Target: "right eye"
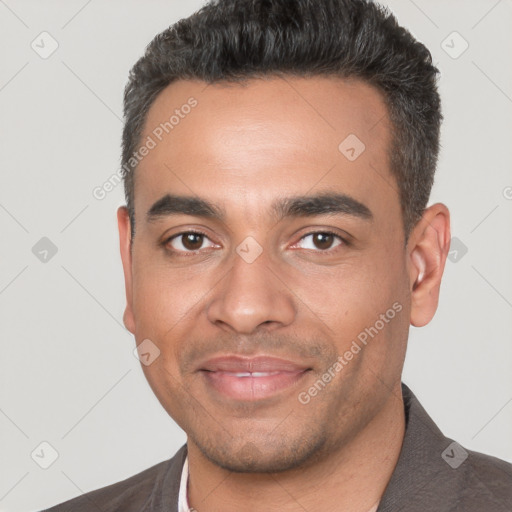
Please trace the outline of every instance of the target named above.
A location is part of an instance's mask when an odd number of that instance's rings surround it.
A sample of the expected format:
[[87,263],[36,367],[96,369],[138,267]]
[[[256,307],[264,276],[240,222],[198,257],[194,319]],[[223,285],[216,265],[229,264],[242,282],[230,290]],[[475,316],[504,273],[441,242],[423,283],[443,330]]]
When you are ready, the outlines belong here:
[[166,246],[170,246],[172,251],[186,253],[195,252],[202,249],[215,247],[216,245],[203,233],[191,231],[175,234],[164,242]]

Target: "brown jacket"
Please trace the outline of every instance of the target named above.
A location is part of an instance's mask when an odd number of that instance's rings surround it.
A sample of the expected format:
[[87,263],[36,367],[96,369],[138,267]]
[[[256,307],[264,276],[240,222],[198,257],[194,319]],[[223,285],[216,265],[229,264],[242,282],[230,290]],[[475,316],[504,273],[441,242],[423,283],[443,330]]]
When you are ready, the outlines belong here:
[[[512,465],[494,457],[467,450],[444,436],[407,386],[402,384],[407,425],[403,445],[398,462],[376,512],[512,512]],[[120,482],[84,494],[47,510],[52,512],[177,512],[179,488],[182,468],[186,453],[186,444],[173,457]]]

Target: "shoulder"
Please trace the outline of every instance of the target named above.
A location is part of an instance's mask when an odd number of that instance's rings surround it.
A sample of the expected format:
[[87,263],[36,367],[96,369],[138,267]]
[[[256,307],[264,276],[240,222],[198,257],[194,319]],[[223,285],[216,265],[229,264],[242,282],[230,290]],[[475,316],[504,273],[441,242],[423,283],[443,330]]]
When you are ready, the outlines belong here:
[[163,496],[167,497],[170,506],[173,499],[177,502],[177,490],[179,486],[179,479],[187,446],[183,446],[172,458],[159,463],[141,472],[121,481],[86,493],[45,510],[42,512],[89,512],[93,510],[100,510],[104,512],[140,512],[144,510],[153,510],[155,501],[161,501]]
[[492,456],[469,450],[467,460],[463,462],[464,470],[464,489],[461,494],[460,505],[463,507],[469,504],[474,507],[479,504],[489,511],[508,511],[512,510],[512,464]]
[[408,512],[423,512],[427,510],[435,510],[441,512],[512,512],[512,465],[505,461],[489,455],[470,450],[444,435],[425,410],[410,389],[402,382],[402,388],[406,418],[406,430],[400,455],[395,469],[381,501],[379,512],[393,512],[397,510],[408,510]]

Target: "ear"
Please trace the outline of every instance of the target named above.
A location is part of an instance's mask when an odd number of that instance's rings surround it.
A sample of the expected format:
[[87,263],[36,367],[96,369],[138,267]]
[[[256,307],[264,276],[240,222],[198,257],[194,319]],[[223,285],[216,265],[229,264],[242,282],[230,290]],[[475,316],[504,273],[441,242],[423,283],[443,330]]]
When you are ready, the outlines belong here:
[[416,327],[422,327],[431,321],[437,309],[442,276],[449,250],[450,242],[450,216],[448,208],[444,204],[436,203],[425,210],[424,214],[412,231],[407,246],[409,278],[411,297],[411,324]]
[[133,311],[132,278],[132,265],[131,242],[131,228],[128,210],[126,206],[120,206],[117,211],[118,226],[120,243],[120,250],[124,274],[126,297],[126,306],[123,318],[124,326],[133,334],[135,334],[135,321]]

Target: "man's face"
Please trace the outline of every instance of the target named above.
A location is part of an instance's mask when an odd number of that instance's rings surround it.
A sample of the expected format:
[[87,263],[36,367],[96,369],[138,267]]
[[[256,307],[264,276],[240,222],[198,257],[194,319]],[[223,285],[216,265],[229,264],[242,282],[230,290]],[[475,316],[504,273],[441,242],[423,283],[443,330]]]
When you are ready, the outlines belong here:
[[[137,166],[135,185],[135,234],[131,256],[123,250],[128,302],[124,321],[139,343],[149,339],[161,354],[143,370],[160,403],[188,435],[189,443],[211,461],[232,471],[279,471],[294,468],[343,446],[400,394],[400,378],[409,326],[410,288],[398,188],[389,168],[390,127],[384,103],[378,92],[363,82],[321,78],[251,80],[246,84],[208,85],[202,82],[179,81],[166,88],[155,100],[147,117],[141,144],[151,138],[157,143]],[[179,119],[167,133],[161,127],[178,109]],[[127,247],[127,219],[121,215],[122,246]],[[192,96],[198,103],[192,108],[182,108]]]

